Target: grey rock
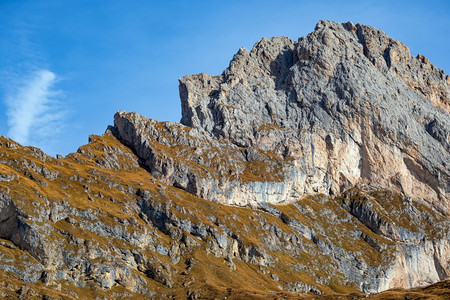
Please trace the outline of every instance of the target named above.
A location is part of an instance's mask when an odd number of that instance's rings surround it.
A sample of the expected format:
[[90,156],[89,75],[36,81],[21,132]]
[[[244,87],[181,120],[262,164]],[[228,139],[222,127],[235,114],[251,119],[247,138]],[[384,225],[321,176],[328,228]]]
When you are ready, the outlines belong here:
[[298,183],[304,186],[304,193],[318,192],[336,194],[355,184],[375,184],[379,187],[398,190],[412,196],[426,199],[444,212],[449,212],[449,134],[450,123],[449,110],[450,78],[422,56],[411,57],[408,48],[375,28],[359,24],[320,21],[313,32],[296,42],[284,37],[264,38],[249,51],[240,49],[224,72],[217,76],[202,74],[185,76],[180,81],[180,95],[182,102],[182,123],[239,146],[267,150],[281,156],[292,156],[298,167],[307,176]]

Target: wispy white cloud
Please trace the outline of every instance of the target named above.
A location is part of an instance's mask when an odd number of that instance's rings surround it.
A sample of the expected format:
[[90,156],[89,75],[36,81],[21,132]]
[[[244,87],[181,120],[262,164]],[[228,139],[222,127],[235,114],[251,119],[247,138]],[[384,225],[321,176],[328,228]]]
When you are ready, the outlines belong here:
[[62,95],[60,91],[55,90],[54,86],[58,79],[54,73],[48,70],[43,69],[35,72],[13,89],[6,99],[8,126],[9,127],[8,136],[13,139],[22,144],[33,143],[34,146],[40,146],[50,137],[58,132],[62,123],[62,119],[65,113],[61,108],[58,98]]

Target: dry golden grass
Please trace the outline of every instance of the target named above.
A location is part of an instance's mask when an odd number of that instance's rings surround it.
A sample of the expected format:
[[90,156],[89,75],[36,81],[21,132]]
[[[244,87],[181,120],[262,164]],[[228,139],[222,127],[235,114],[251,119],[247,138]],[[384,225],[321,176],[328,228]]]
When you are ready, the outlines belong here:
[[[172,241],[170,237],[142,219],[134,208],[139,197],[134,191],[147,190],[152,196],[151,202],[167,207],[172,217],[208,226],[222,233],[224,226],[231,228],[245,246],[260,246],[268,231],[260,224],[265,223],[281,229],[287,235],[297,232],[276,216],[248,208],[224,206],[197,197],[183,190],[164,184],[138,165],[136,155],[110,134],[102,136],[92,136],[90,144],[80,147],[79,153],[70,154],[65,159],[44,158],[33,148],[19,146],[8,139],[0,138],[0,173],[16,177],[12,180],[0,182],[0,192],[8,191],[20,211],[31,216],[37,216],[54,205],[65,203],[81,212],[91,210],[98,218],[94,220],[72,215],[55,222],[45,222],[55,231],[46,237],[48,241],[79,238],[93,241],[105,249],[136,249],[135,245],[113,237],[99,235],[78,225],[98,222],[107,226],[117,226],[119,220],[128,222],[121,225],[126,231],[151,234],[161,245],[169,248]],[[298,294],[282,292],[278,286],[297,281],[316,286],[330,295],[326,296],[307,296],[307,299],[351,299],[362,296],[354,286],[344,284],[343,274],[335,274],[332,282],[327,285],[316,283],[316,276],[326,277],[333,262],[328,256],[320,254],[316,244],[305,238],[300,241],[306,249],[293,255],[284,249],[267,250],[268,257],[277,259],[273,267],[264,266],[266,273],[261,272],[260,267],[237,259],[233,260],[237,270],[231,271],[224,257],[217,257],[206,252],[207,239],[201,240],[194,237],[201,245],[187,255],[177,264],[172,263],[168,257],[147,249],[147,255],[166,263],[175,270],[173,290],[145,276],[148,288],[160,295],[172,295],[179,299],[187,299],[188,293],[199,292],[204,299],[298,299]],[[363,259],[374,264],[382,263],[390,256],[389,249],[385,253],[376,251],[361,239],[351,239],[342,235],[324,212],[331,211],[339,218],[345,219],[346,214],[337,201],[330,199],[323,201],[313,197],[304,197],[295,204],[274,206],[288,217],[312,228],[318,224],[323,227],[324,235],[317,238],[326,239],[346,250],[358,252]],[[40,280],[36,283],[25,283],[15,275],[0,268],[0,290],[6,296],[19,297],[21,286],[31,287],[35,291],[23,296],[28,299],[38,299],[40,294],[59,299],[92,299],[96,297],[110,298],[114,295],[129,295],[132,299],[149,298],[141,294],[134,293],[117,284],[109,290],[76,287],[65,281],[61,282],[61,292],[46,286]],[[391,291],[369,297],[397,297],[413,295],[417,300],[422,293],[428,297],[442,297],[425,299],[444,299],[448,294],[448,282],[446,286],[408,291]],[[261,162],[249,162],[240,180],[258,181],[267,179],[266,168],[271,167]],[[18,267],[27,259],[35,261],[28,253],[17,248],[13,249],[0,245],[0,253]],[[380,243],[389,246],[391,242],[372,232],[352,217],[351,222],[343,224],[343,230],[358,230]],[[187,150],[155,143],[155,148],[159,155],[177,156]],[[116,170],[105,168],[101,163],[112,155],[116,155],[119,166]],[[289,266],[299,263],[308,268],[310,272],[293,272]],[[59,174],[53,181],[39,171],[42,167]],[[183,276],[186,267],[184,260],[191,258],[198,262]],[[201,172],[212,171],[195,163],[189,162]],[[275,162],[281,158],[272,153],[263,153]],[[77,252],[76,245],[67,243],[67,251]],[[374,202],[386,195],[373,194]],[[271,279],[271,273],[280,277],[278,282]],[[222,157],[216,156],[216,163],[221,163]],[[275,173],[271,180],[280,180]],[[304,207],[306,213],[300,211],[298,207]],[[144,275],[135,269],[138,275]]]

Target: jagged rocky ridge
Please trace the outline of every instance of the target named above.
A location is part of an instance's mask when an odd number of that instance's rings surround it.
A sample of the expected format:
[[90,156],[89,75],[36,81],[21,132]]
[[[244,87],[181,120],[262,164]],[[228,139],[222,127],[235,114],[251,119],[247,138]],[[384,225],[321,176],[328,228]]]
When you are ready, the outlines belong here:
[[118,112],[104,137],[91,136],[89,144],[63,159],[52,159],[37,149],[24,147],[4,138],[0,139],[0,279],[0,296],[21,295],[25,297],[138,297],[199,297],[292,296],[300,294],[362,291],[375,292],[395,287],[413,287],[446,279],[450,276],[449,215],[449,78],[422,56],[411,57],[406,46],[371,27],[358,24],[320,21],[313,33],[295,43],[287,38],[263,39],[250,51],[241,48],[221,76],[201,74],[183,77],[180,81],[182,123],[155,121],[135,113]]
[[[285,170],[285,181],[294,183],[290,189],[299,193],[277,196],[277,202],[295,200],[298,194],[321,193],[336,195],[356,184],[371,185],[396,191],[428,201],[444,212],[449,210],[450,156],[449,112],[450,78],[422,56],[411,57],[407,47],[378,30],[369,26],[320,21],[312,33],[296,42],[284,37],[260,40],[249,53],[244,47],[235,55],[228,69],[219,77],[202,74],[186,76],[180,80],[180,92],[182,103],[182,123],[221,140],[227,140],[239,147],[269,151],[281,158],[289,158],[294,166],[295,176]],[[240,204],[249,202],[244,196]]]

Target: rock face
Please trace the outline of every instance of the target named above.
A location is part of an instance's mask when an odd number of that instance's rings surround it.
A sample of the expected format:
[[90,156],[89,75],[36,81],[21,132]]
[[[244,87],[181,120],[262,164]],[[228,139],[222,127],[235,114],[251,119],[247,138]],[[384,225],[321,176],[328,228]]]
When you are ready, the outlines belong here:
[[[64,158],[53,159],[34,147],[25,147],[5,138],[0,139],[0,297],[46,298],[201,298],[296,297],[300,294],[346,293],[379,292],[390,288],[419,286],[443,280],[450,276],[449,162],[450,154],[449,78],[422,56],[411,57],[406,46],[371,27],[358,24],[321,21],[312,33],[296,42],[286,38],[261,39],[250,52],[241,48],[222,75],[214,76],[203,74],[186,76],[179,81],[182,106],[182,123],[156,121],[134,113],[119,111],[104,136],[91,136],[88,144]],[[434,286],[448,287],[448,281]]]
[[302,176],[290,161],[277,156],[270,152],[255,148],[242,148],[226,141],[217,139],[195,128],[188,127],[181,124],[168,122],[163,123],[152,120],[135,113],[128,113],[121,111],[115,115],[115,127],[111,129],[120,140],[134,150],[141,159],[143,165],[150,173],[166,183],[183,189],[199,197],[223,204],[236,205],[249,205],[255,207],[260,203],[279,203],[284,202],[288,199],[296,199],[304,194],[304,190],[298,191]]
[[180,81],[180,92],[182,103],[182,123],[200,130],[218,139],[227,140],[240,147],[250,147],[269,151],[282,158],[291,157],[296,168],[302,175],[295,188],[303,189],[305,194],[317,192],[335,195],[356,184],[372,185],[401,192],[407,195],[425,199],[444,212],[449,210],[450,172],[450,122],[449,113],[450,78],[422,56],[411,57],[408,48],[375,28],[358,24],[320,21],[312,33],[296,42],[284,37],[260,40],[250,52],[242,47],[222,75],[214,76],[203,74],[183,77]]

